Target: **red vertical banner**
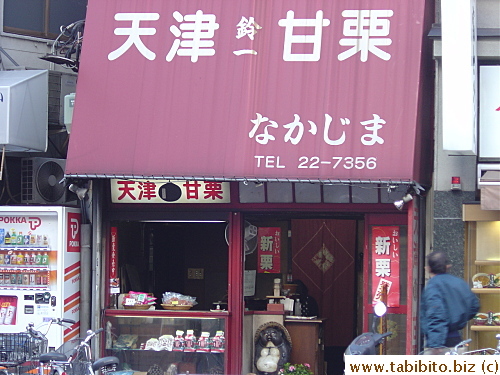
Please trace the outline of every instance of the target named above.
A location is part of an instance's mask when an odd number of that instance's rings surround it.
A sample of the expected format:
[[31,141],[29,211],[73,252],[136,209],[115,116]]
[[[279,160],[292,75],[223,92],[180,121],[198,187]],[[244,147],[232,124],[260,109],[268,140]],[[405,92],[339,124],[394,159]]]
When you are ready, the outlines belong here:
[[400,268],[400,246],[399,242],[400,230],[399,226],[374,226],[372,229],[371,251],[372,255],[372,292],[374,304],[382,299],[382,291],[386,286],[387,294],[387,305],[390,307],[398,307],[400,300],[400,288],[399,284]]
[[281,227],[260,227],[257,234],[258,240],[258,273],[281,273],[281,268],[280,259],[281,245],[280,241],[281,231]]
[[118,256],[117,227],[111,227],[110,244],[110,253],[109,266],[110,288],[110,293],[120,293],[119,289],[118,266]]

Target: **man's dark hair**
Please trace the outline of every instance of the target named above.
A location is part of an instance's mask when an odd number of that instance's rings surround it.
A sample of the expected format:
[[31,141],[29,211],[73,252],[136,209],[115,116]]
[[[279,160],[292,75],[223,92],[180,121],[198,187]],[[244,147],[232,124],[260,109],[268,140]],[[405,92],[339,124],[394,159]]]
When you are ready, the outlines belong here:
[[447,267],[450,263],[450,262],[447,256],[444,252],[440,251],[433,251],[427,256],[427,260],[429,268],[430,268],[430,272],[434,274],[442,274],[446,273],[447,269]]

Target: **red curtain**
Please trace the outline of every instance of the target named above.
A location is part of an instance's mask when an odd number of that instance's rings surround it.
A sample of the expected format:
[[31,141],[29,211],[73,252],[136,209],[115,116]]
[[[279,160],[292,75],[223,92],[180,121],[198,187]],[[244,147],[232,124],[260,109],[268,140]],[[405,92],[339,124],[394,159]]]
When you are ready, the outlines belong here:
[[353,339],[356,315],[355,310],[355,260],[356,220],[312,219],[292,220],[292,271],[294,279],[300,279],[307,286],[309,293],[318,303],[321,317],[326,319],[324,327],[325,346],[347,346]]

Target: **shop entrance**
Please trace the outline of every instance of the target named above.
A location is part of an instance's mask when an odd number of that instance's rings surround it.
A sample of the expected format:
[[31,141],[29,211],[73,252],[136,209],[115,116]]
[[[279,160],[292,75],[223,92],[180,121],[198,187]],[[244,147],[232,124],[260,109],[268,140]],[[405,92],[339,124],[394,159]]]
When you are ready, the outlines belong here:
[[343,372],[343,361],[342,354],[353,338],[356,327],[355,315],[356,289],[356,220],[327,219],[292,220],[292,273],[293,277],[303,281],[307,287],[310,295],[317,299],[320,316],[325,319],[324,329],[325,360],[328,364],[327,368],[328,374],[337,374]]
[[263,272],[258,269],[258,250],[245,256],[245,270],[257,269],[255,296],[247,301],[247,305],[256,303],[271,293],[273,278],[282,277],[292,278],[294,283],[302,284],[316,306],[313,314],[324,319],[323,327],[324,359],[326,363],[327,374],[343,374],[343,351],[356,335],[356,327],[362,311],[357,312],[358,298],[358,280],[362,271],[361,257],[363,241],[363,219],[358,217],[337,218],[297,217],[280,218],[276,220],[260,217],[247,217],[247,222],[259,228],[272,227],[281,228],[281,257],[280,274]]

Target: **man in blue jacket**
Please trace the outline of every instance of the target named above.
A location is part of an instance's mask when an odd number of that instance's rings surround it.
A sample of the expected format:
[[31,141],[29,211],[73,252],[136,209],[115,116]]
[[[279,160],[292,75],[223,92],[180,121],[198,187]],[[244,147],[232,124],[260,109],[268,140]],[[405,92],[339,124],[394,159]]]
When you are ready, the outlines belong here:
[[421,300],[421,311],[420,322],[422,331],[426,339],[426,347],[430,348],[449,347],[453,347],[462,341],[459,331],[464,328],[468,321],[473,318],[479,309],[479,300],[472,292],[469,286],[464,280],[447,273],[448,268],[451,266],[446,254],[440,251],[434,251],[427,256],[428,270],[431,277],[424,290]]

